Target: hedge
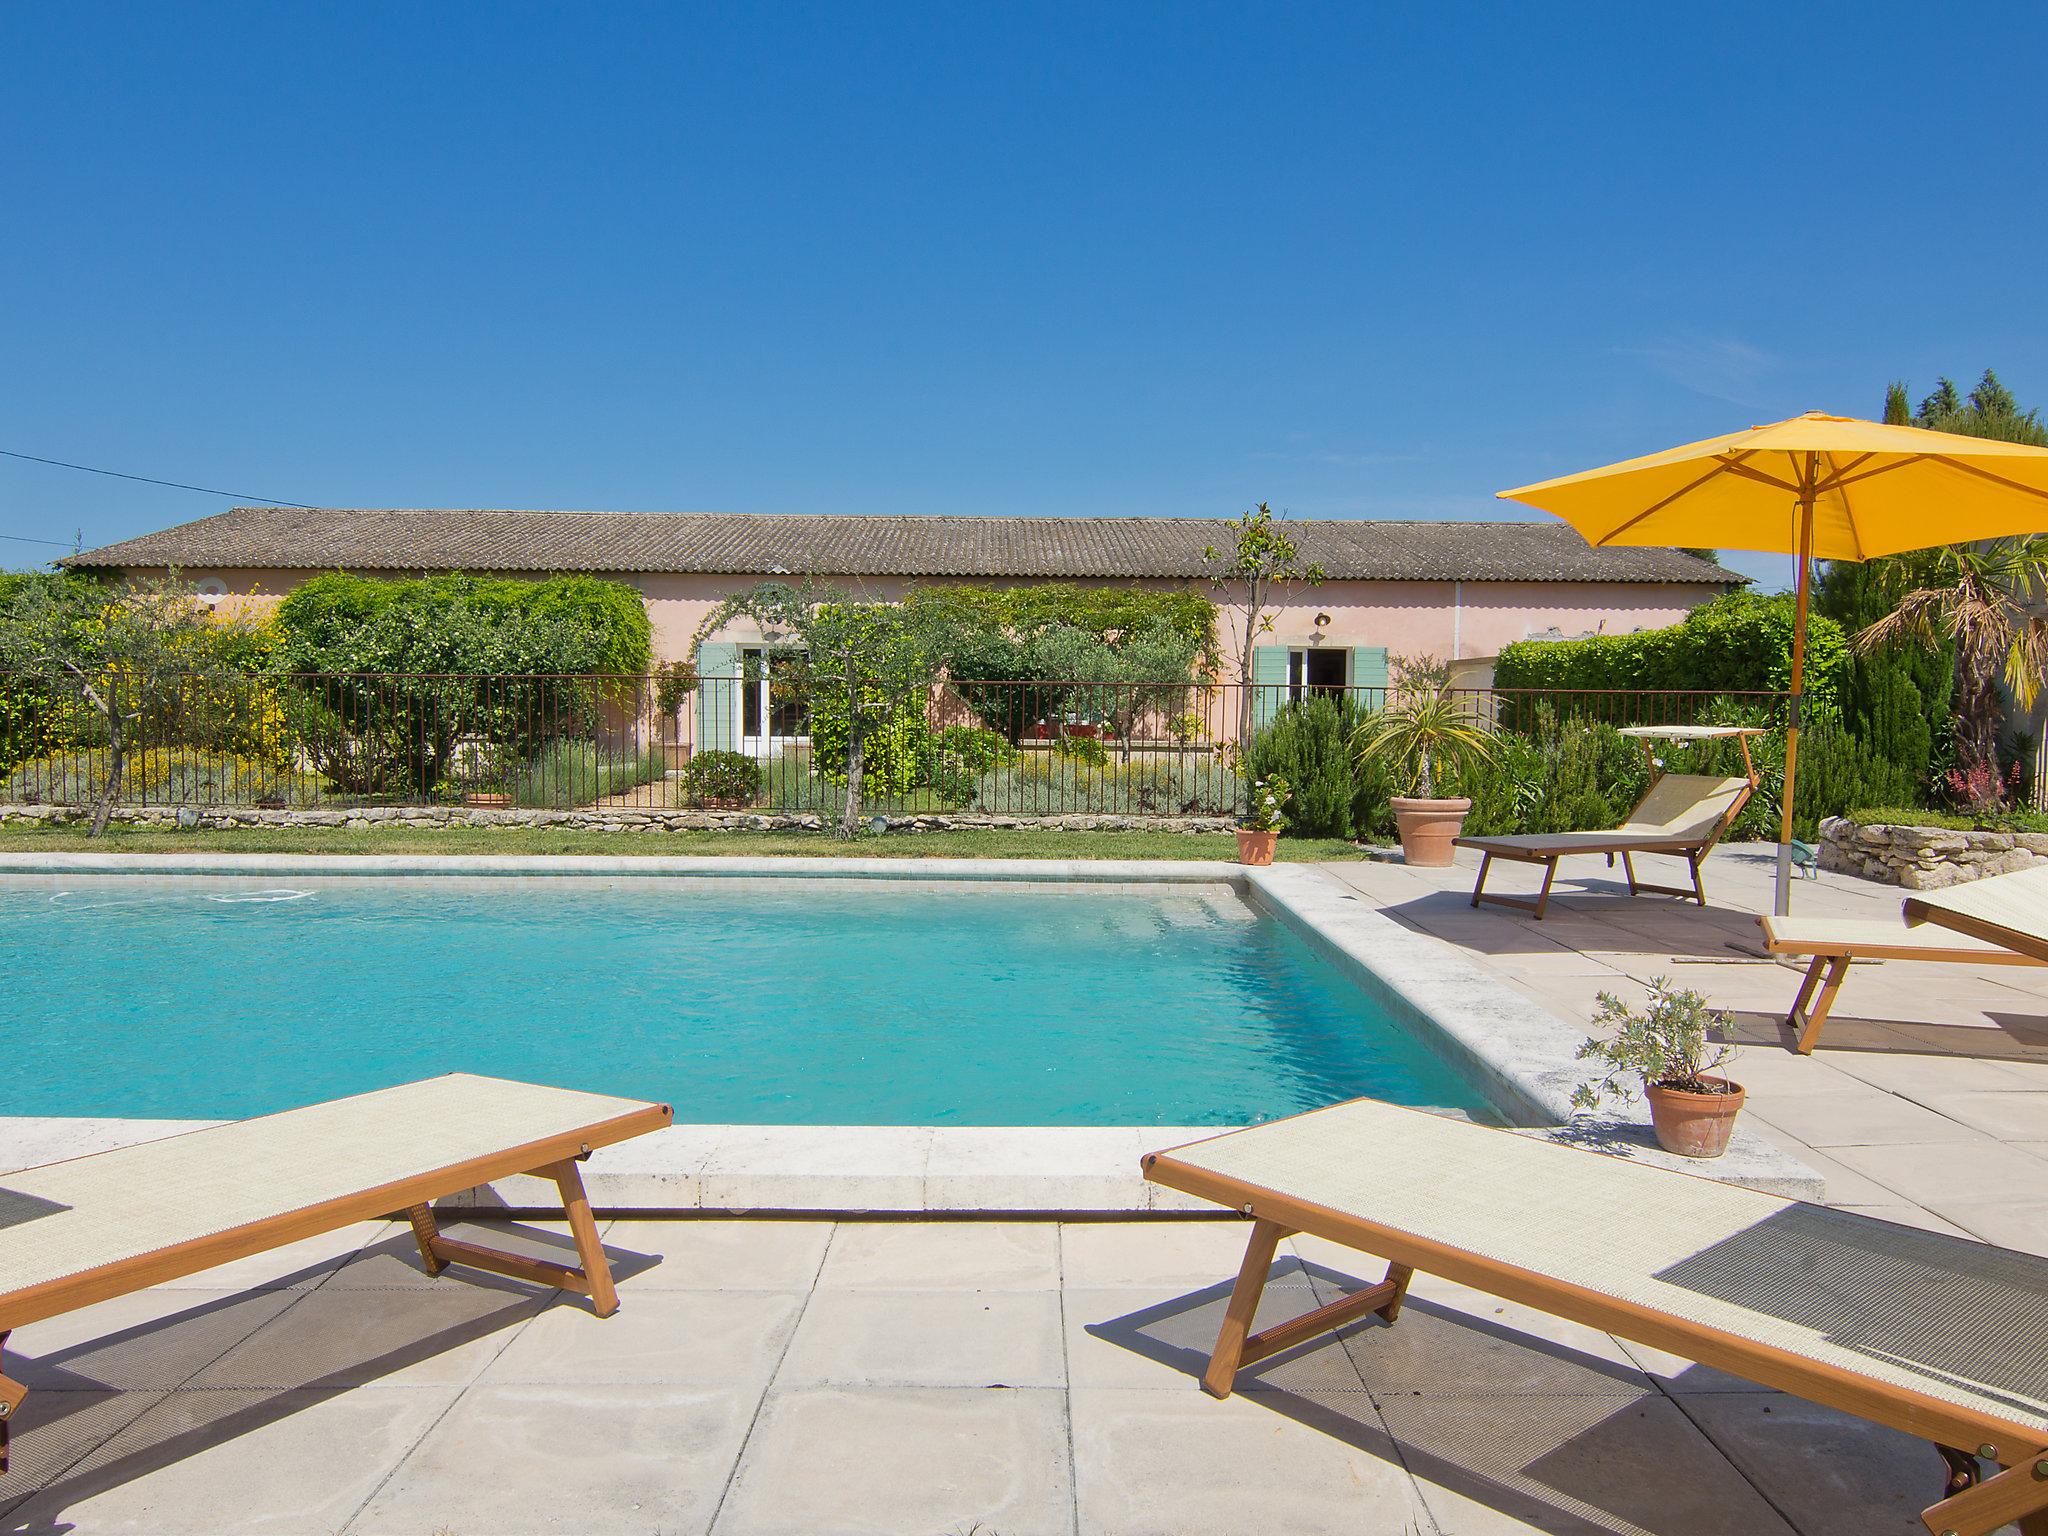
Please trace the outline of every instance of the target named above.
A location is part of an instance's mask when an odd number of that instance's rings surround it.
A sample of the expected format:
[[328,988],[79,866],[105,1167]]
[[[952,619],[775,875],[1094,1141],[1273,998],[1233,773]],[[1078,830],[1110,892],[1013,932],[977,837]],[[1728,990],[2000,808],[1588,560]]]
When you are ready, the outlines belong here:
[[651,627],[640,594],[622,583],[582,575],[529,580],[448,575],[391,581],[336,572],[316,576],[287,595],[278,605],[279,666],[295,673],[347,673],[644,674],[650,661]]
[[[1677,626],[1625,635],[1599,635],[1572,641],[1520,641],[1504,646],[1495,667],[1494,686],[1502,690],[1586,690],[1691,691],[1719,694],[1789,690],[1795,606],[1793,597],[1733,593],[1699,607]],[[1819,724],[1837,716],[1849,663],[1849,645],[1838,623],[1810,612],[1804,685],[1808,724]]]

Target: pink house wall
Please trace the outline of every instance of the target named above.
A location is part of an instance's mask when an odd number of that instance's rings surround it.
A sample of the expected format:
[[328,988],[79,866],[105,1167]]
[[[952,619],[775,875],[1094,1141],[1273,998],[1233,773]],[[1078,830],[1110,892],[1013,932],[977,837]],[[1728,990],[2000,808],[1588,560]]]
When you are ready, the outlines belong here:
[[[1293,590],[1258,643],[1272,645],[1383,646],[1396,656],[1426,654],[1445,660],[1491,660],[1508,643],[1555,631],[1569,637],[1598,632],[1620,634],[1671,625],[1724,589],[1710,585],[1545,582],[1497,583],[1333,581]],[[719,600],[757,577],[646,573],[617,576],[641,592],[649,610],[656,661],[685,657],[701,622]],[[292,570],[196,569],[183,573],[192,582],[220,581],[230,594],[222,602],[265,611],[312,573]],[[896,600],[912,587],[945,584],[899,578],[843,579],[836,584],[877,600]],[[760,638],[749,620],[722,629],[715,638],[745,641]],[[1239,637],[1234,614],[1220,612],[1221,641],[1228,655]],[[1147,578],[1136,585],[1163,590],[1182,584]]]
[[[1492,661],[1505,644],[1554,631],[1568,638],[1598,632],[1617,634],[1668,626],[1725,589],[1711,585],[1540,582],[1508,583],[1338,581],[1291,590],[1258,645],[1329,648],[1383,647],[1394,657],[1429,655],[1453,663],[1460,684],[1480,688],[1492,682]],[[722,598],[763,578],[638,572],[614,577],[640,590],[649,613],[655,662],[686,658],[699,627]],[[219,604],[261,613],[313,574],[302,570],[190,569],[185,578],[201,585],[216,581],[227,589]],[[692,698],[671,727],[619,718],[612,727],[626,735],[654,737],[698,745],[732,736],[733,729],[698,721],[699,699]],[[939,584],[900,578],[843,579],[835,585],[874,600],[897,600],[913,586]],[[1217,739],[1235,729],[1220,694],[1203,705],[1213,716],[1203,734]],[[1219,608],[1219,639],[1226,657],[1234,656],[1240,630],[1237,616]],[[712,638],[743,643],[763,638],[751,620],[723,626]],[[1144,588],[1167,589],[1184,584],[1146,578]]]

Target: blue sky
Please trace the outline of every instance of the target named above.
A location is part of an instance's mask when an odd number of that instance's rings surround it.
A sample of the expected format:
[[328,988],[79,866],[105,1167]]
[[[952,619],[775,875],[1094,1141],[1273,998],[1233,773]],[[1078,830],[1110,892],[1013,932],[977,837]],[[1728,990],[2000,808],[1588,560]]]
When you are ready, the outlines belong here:
[[[1492,490],[1814,408],[1875,415],[1886,381],[1998,371],[2026,403],[2048,403],[2040,74],[2048,61],[2048,9],[1832,7],[1392,8],[1291,6],[112,6],[19,0],[0,11],[0,448],[312,504],[770,511],[1228,515],[1261,498],[1297,516],[1470,518],[1505,515]],[[222,509],[230,501],[0,460],[0,534],[96,544]],[[61,553],[7,541],[0,565]],[[1753,557],[1742,568],[1781,581],[1784,560]]]

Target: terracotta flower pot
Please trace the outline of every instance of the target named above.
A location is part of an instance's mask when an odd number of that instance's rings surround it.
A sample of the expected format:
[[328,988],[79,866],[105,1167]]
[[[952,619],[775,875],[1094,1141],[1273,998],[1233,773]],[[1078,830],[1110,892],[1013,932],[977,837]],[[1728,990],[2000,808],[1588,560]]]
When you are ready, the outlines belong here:
[[1699,1093],[1652,1084],[1646,1088],[1655,1133],[1662,1148],[1676,1155],[1694,1158],[1714,1158],[1725,1153],[1737,1117],[1746,1099],[1744,1088],[1724,1078],[1710,1076],[1702,1080],[1725,1085],[1725,1092]]
[[1254,830],[1239,828],[1236,832],[1239,851],[1239,862],[1248,865],[1270,865],[1274,861],[1278,832],[1271,830]]
[[1435,799],[1395,796],[1391,800],[1405,863],[1421,867],[1448,867],[1454,863],[1453,841],[1459,834],[1471,804],[1469,798]]

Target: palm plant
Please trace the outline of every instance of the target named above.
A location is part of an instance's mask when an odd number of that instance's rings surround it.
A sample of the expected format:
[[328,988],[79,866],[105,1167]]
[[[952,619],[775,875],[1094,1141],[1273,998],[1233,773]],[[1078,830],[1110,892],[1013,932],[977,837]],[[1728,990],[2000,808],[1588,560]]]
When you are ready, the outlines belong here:
[[1861,651],[1900,640],[1953,642],[1956,674],[1957,747],[1963,773],[1971,782],[1998,782],[1998,731],[2003,711],[2001,688],[2020,712],[2032,709],[2048,664],[2048,533],[2028,535],[1948,547],[1934,551],[1922,579],[1929,584],[1904,592],[1894,611],[1859,632],[1854,642]]
[[1355,730],[1350,741],[1356,760],[1386,759],[1392,765],[1396,778],[1423,799],[1436,799],[1438,769],[1463,772],[1492,759],[1495,745],[1485,722],[1470,703],[1451,689],[1447,667],[1432,657],[1395,659],[1398,682],[1385,708],[1366,718]]

